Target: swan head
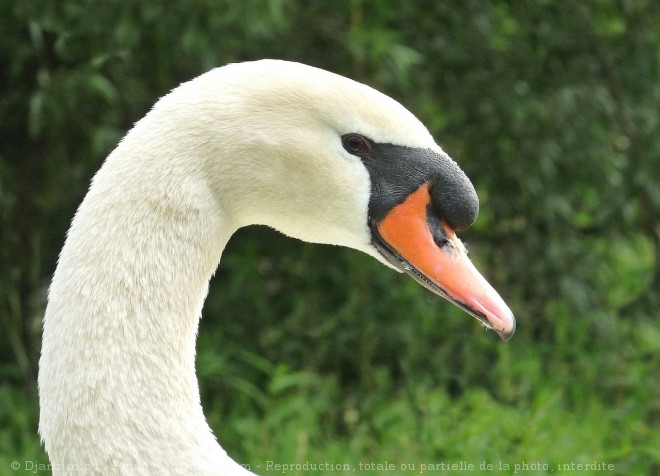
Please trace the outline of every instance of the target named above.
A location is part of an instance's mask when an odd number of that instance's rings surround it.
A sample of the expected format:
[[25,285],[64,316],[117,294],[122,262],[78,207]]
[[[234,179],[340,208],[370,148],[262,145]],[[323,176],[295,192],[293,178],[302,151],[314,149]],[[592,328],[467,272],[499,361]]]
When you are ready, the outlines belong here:
[[292,237],[307,241],[345,246],[366,252],[398,271],[405,272],[433,292],[455,303],[507,340],[516,329],[513,314],[498,294],[474,267],[456,233],[470,226],[477,217],[479,205],[474,187],[458,165],[438,146],[425,126],[411,113],[396,101],[361,83],[307,65],[273,60],[227,65],[180,87],[183,98],[188,87],[191,97],[199,97],[200,88],[204,89],[205,105],[222,111],[223,121],[208,120],[209,133],[223,155],[230,155],[231,160],[215,160],[212,151],[207,162],[213,190],[238,227],[250,224],[266,224]]

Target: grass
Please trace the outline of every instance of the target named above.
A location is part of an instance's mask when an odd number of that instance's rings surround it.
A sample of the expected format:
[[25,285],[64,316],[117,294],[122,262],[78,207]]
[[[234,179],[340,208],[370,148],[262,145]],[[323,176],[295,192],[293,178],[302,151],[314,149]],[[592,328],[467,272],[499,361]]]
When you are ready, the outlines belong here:
[[396,388],[382,376],[383,391],[364,395],[343,395],[333,377],[307,376],[305,384],[271,396],[263,420],[255,420],[255,415],[238,417],[231,421],[243,436],[242,454],[239,459],[261,474],[330,475],[357,473],[399,475],[424,474],[547,474],[552,469],[563,474],[603,474],[603,468],[610,474],[650,474],[660,455],[660,437],[642,421],[630,420],[593,398],[579,411],[569,408],[561,385],[539,387],[530,402],[502,403],[481,388],[471,389],[459,398],[452,398],[442,389],[419,386]]
[[[631,404],[613,407],[592,393],[576,406],[560,382],[548,379],[535,385],[527,400],[511,402],[501,401],[482,388],[471,388],[458,397],[450,396],[444,388],[409,381],[404,385],[397,384],[384,369],[375,372],[373,391],[364,394],[341,387],[335,376],[293,371],[285,366],[275,366],[266,388],[262,390],[258,405],[237,407],[223,416],[207,407],[208,419],[229,453],[260,475],[321,475],[368,474],[406,475],[419,474],[509,474],[541,475],[556,472],[563,474],[607,474],[644,475],[657,471],[660,458],[660,438],[640,405]],[[12,461],[48,463],[36,435],[36,402],[13,388],[4,385],[0,390],[3,405],[0,410],[0,475],[27,474],[11,470]]]
[[[652,318],[620,319],[598,308],[577,318],[561,300],[548,301],[543,311],[547,324],[534,327],[530,316],[523,316],[518,335],[506,345],[465,318],[461,311],[420,294],[416,284],[392,274],[365,271],[370,262],[347,254],[334,255],[340,269],[348,269],[355,285],[341,288],[346,275],[331,268],[316,272],[264,266],[260,253],[244,250],[240,257],[255,271],[223,277],[222,266],[216,284],[223,292],[210,295],[198,340],[197,365],[205,414],[227,453],[259,475],[346,475],[483,474],[648,475],[660,473],[660,390],[657,377],[660,335]],[[0,386],[0,475],[32,474],[25,465],[48,464],[37,435],[38,406],[35,391],[27,391],[17,364],[2,367],[4,382]],[[276,280],[310,291],[289,302],[286,292],[266,294]],[[22,464],[18,471],[11,470],[14,460]],[[312,291],[316,289],[333,290],[323,295]],[[375,289],[366,294],[364,281]]]

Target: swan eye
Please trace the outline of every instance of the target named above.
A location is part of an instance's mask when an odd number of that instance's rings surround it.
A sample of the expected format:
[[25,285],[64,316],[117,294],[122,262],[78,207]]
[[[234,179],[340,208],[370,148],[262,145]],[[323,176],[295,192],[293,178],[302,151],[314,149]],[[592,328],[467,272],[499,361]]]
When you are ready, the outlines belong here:
[[349,134],[342,137],[343,147],[350,153],[359,155],[368,152],[369,146],[367,140],[363,137],[359,135],[355,134]]

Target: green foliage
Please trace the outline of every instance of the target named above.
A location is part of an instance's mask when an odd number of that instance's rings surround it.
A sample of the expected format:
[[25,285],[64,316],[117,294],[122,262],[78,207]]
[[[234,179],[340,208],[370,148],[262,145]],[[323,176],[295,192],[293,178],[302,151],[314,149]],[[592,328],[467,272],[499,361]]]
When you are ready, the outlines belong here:
[[[413,474],[397,465],[447,462],[500,463],[513,464],[605,461],[615,465],[615,474],[651,474],[660,471],[660,411],[658,307],[660,303],[660,54],[660,7],[653,0],[586,2],[521,1],[305,2],[292,0],[155,2],[69,0],[0,2],[0,131],[0,331],[6,344],[0,347],[0,475],[14,459],[46,462],[36,434],[37,411],[35,382],[46,290],[69,222],[95,170],[124,133],[162,95],[181,82],[224,63],[273,56],[304,62],[361,80],[397,98],[417,114],[474,181],[483,205],[477,223],[463,234],[473,259],[518,314],[518,335],[503,345],[456,309],[434,298],[410,280],[353,251],[298,243],[261,228],[242,230],[233,238],[211,287],[198,342],[198,371],[207,418],[229,452],[261,474],[282,474],[265,466],[272,462],[396,463],[398,469],[386,474]],[[287,474],[342,474],[341,470],[293,472]]]

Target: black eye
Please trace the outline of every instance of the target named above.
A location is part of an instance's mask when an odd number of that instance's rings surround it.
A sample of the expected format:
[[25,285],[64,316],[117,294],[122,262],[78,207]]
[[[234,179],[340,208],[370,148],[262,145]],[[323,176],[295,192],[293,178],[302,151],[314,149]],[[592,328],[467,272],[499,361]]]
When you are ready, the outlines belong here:
[[344,147],[349,153],[354,154],[363,154],[367,152],[369,148],[367,141],[364,137],[356,134],[349,134],[342,137],[342,142]]

